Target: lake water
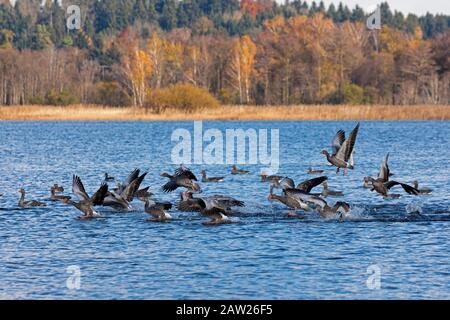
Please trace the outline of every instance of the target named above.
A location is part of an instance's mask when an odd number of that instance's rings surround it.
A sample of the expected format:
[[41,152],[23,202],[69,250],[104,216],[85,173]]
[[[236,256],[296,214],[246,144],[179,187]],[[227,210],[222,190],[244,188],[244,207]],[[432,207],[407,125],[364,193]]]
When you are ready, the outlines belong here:
[[[157,199],[175,201],[178,193],[166,195],[159,190],[165,181],[158,175],[162,171],[173,171],[175,165],[171,163],[171,133],[178,128],[193,129],[193,122],[0,122],[0,193],[5,194],[0,199],[0,299],[324,299],[450,299],[450,122],[362,122],[355,153],[356,168],[344,177],[328,166],[320,151],[329,146],[334,133],[341,128],[350,132],[357,122],[271,122],[203,122],[204,128],[280,129],[280,174],[292,177],[297,183],[309,177],[305,173],[309,166],[326,170],[331,188],[345,191],[344,200],[352,205],[351,216],[343,221],[321,219],[316,213],[306,213],[304,219],[288,219],[284,206],[267,200],[269,186],[260,182],[258,175],[261,165],[241,166],[251,171],[249,176],[231,176],[227,165],[189,165],[197,173],[206,168],[211,176],[226,175],[226,183],[202,185],[205,194],[223,193],[244,200],[247,206],[232,217],[232,224],[209,227],[203,225],[205,218],[195,214],[172,211],[173,222],[161,224],[149,222],[140,202],[133,202],[135,210],[129,213],[118,213],[108,209],[100,209],[103,218],[91,221],[78,221],[80,213],[73,207],[48,202],[49,186],[60,182],[70,194],[72,174],[80,175],[90,194],[98,188],[105,172],[122,179],[136,167],[150,172],[143,185],[150,186]],[[416,197],[404,195],[399,200],[385,200],[362,187],[362,177],[377,174],[383,155],[391,152],[390,167],[396,179],[409,183],[417,179],[426,187],[434,190],[433,194]],[[20,186],[28,191],[27,198],[48,201],[47,208],[20,210],[17,205]],[[72,269],[80,272],[79,290],[69,289],[73,274]]]

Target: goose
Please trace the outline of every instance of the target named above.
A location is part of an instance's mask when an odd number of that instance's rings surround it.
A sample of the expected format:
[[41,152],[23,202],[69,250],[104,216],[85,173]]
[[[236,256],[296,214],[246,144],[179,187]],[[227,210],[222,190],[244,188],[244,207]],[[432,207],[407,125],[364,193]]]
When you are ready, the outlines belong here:
[[84,214],[84,215],[79,217],[79,219],[86,220],[94,219],[100,216],[99,214],[94,208],[91,202],[89,201],[84,200],[79,202],[75,202],[67,198],[63,198],[62,202],[68,205],[72,205],[73,206]]
[[418,190],[420,194],[430,194],[434,191],[430,189],[419,189],[419,182],[417,181],[415,181],[413,182],[414,188]]
[[242,175],[249,174],[250,172],[246,170],[240,169],[237,168],[236,165],[233,165],[231,169],[231,174],[234,175]]
[[344,175],[348,174],[347,173],[347,169],[354,169],[353,158],[354,148],[359,130],[360,124],[358,123],[356,127],[352,131],[347,139],[345,137],[345,133],[343,130],[339,130],[333,140],[332,145],[333,153],[331,156],[327,150],[322,150],[321,153],[325,155],[329,163],[337,168],[336,172],[339,173],[340,169],[344,169]]
[[364,180],[363,187],[363,188],[370,189],[372,188],[371,181],[371,177],[364,177],[363,182]]
[[389,190],[395,186],[399,185],[403,188],[405,192],[411,195],[418,195],[419,191],[415,188],[406,184],[400,182],[394,181],[389,181],[390,171],[388,163],[389,157],[389,153],[385,155],[385,156],[382,162],[379,174],[377,179],[369,177],[372,187],[371,192],[375,191],[381,195],[386,198],[396,198],[396,195],[389,195]]
[[201,190],[200,186],[194,182],[197,178],[189,171],[177,171],[175,175],[171,175],[165,172],[161,173],[160,176],[168,178],[170,180],[161,188],[164,192],[168,193],[172,192],[181,187],[183,187],[189,190],[197,191]]
[[25,195],[26,193],[24,189],[22,188],[17,191],[22,194],[21,195],[18,205],[22,208],[41,207],[45,207],[47,206],[45,203],[41,202],[35,200],[25,201]]
[[94,206],[99,206],[103,205],[105,197],[107,196],[108,190],[108,186],[106,183],[102,183],[98,190],[94,194],[91,198],[85,190],[85,188],[79,176],[73,174],[72,188],[72,192],[79,198],[81,202],[86,202]]
[[349,204],[344,202],[338,202],[332,207],[331,207],[327,204],[323,207],[318,207],[318,211],[322,218],[327,219],[332,218],[338,214],[339,214],[340,218],[341,219],[345,217],[349,212],[351,208]]
[[70,200],[71,198],[70,196],[58,195],[56,193],[55,187],[52,187],[50,190],[51,193],[50,198],[51,201],[64,201],[66,199]]
[[313,170],[312,167],[309,167],[307,171],[307,174],[311,175],[322,174],[323,174],[324,170]]
[[288,196],[295,198],[306,203],[310,203],[315,205],[317,210],[322,218],[328,218],[337,213],[340,213],[341,217],[347,213],[351,210],[349,205],[343,202],[338,202],[334,207],[330,207],[326,201],[318,196],[307,193],[301,190],[295,189],[289,189],[285,191]]
[[148,221],[159,222],[165,222],[172,219],[172,216],[166,211],[171,209],[172,208],[172,204],[168,203],[158,203],[154,201],[147,197],[139,199],[145,203],[145,212],[151,215],[153,218]]
[[266,173],[262,171],[260,174],[261,180],[261,182],[266,182],[275,183],[275,182],[280,180],[284,178],[281,176],[275,175],[271,175],[269,176],[265,174]]
[[210,199],[204,198],[194,198],[192,202],[192,199],[189,204],[192,210],[198,210],[202,215],[211,219],[209,222],[202,223],[205,225],[216,225],[230,222],[227,214],[227,210],[223,208],[217,200]]
[[338,197],[344,196],[343,192],[339,191],[335,191],[329,190],[327,181],[322,183],[323,189],[321,195],[325,197],[332,196],[340,196]]
[[273,201],[277,201],[285,205],[288,209],[295,210],[299,210],[301,209],[305,211],[311,211],[311,208],[304,202],[299,200],[299,199],[286,195],[278,195],[271,193],[270,193],[268,197],[268,200],[272,202]]
[[202,176],[202,181],[203,183],[212,182],[223,182],[225,178],[223,177],[207,177],[206,170],[204,170],[201,172]]
[[224,210],[228,213],[231,213],[232,208],[237,207],[246,207],[244,202],[228,196],[220,195],[214,195],[206,197],[200,198],[193,198],[193,191],[188,191],[180,194],[180,199],[176,206],[179,211],[188,212],[200,211],[201,207],[198,203],[201,199],[214,202],[216,206]]
[[111,176],[110,177],[108,173],[104,173],[104,181],[109,182],[111,181],[115,181],[115,177]]

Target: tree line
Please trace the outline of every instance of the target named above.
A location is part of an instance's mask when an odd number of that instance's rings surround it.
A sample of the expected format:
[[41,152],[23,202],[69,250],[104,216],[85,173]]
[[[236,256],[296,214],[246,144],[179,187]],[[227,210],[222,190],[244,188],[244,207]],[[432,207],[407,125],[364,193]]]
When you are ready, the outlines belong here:
[[182,83],[205,89],[225,104],[315,104],[319,103],[348,104],[448,104],[450,99],[450,17],[443,15],[405,15],[397,11],[392,12],[387,3],[381,3],[382,30],[368,30],[365,25],[367,14],[357,6],[351,10],[343,5],[325,7],[323,2],[286,1],[283,5],[270,0],[112,0],[108,1],[86,0],[77,1],[82,13],[82,29],[68,31],[66,24],[65,2],[47,1],[41,6],[42,0],[17,0],[14,5],[4,0],[0,4],[0,104],[62,104],[83,103],[90,104],[149,106],[160,90],[173,84]]

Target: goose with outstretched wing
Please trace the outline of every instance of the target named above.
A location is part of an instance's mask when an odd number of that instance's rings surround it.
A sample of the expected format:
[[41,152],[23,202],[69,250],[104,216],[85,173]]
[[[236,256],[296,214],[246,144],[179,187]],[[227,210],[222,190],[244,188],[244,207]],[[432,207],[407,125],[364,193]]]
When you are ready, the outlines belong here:
[[389,153],[385,155],[385,156],[381,164],[380,171],[377,179],[371,178],[373,177],[368,177],[372,185],[371,191],[375,191],[381,195],[386,198],[390,198],[389,191],[394,187],[400,185],[406,193],[412,195],[416,195],[420,194],[419,190],[407,184],[395,181],[390,181],[389,178],[391,176],[389,167],[388,163],[389,157]]
[[340,169],[344,169],[344,175],[346,175],[348,169],[354,169],[353,154],[356,141],[360,126],[359,122],[356,127],[352,131],[347,139],[345,137],[345,132],[342,130],[338,131],[336,135],[333,140],[332,145],[333,154],[329,154],[329,151],[323,150],[320,152],[325,155],[329,163],[337,168],[336,172],[339,173]]

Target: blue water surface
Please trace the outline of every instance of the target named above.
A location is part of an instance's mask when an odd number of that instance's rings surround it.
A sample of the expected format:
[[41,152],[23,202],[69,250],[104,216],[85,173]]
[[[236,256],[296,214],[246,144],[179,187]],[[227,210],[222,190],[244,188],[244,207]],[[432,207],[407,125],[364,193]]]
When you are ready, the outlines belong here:
[[[175,202],[178,194],[163,194],[160,189],[165,181],[158,175],[163,171],[171,171],[176,167],[171,162],[172,132],[178,128],[193,130],[193,122],[0,122],[0,228],[0,299],[450,299],[450,293],[450,122],[362,122],[355,153],[356,168],[344,177],[328,166],[320,150],[329,148],[334,133],[341,128],[349,132],[357,122],[305,122],[299,121],[203,122],[204,129],[216,128],[225,133],[225,129],[280,129],[280,174],[289,176],[299,182],[307,178],[306,171],[309,166],[324,169],[329,177],[330,188],[345,191],[345,198],[328,198],[329,203],[345,200],[352,205],[351,215],[343,221],[336,219],[322,220],[317,213],[306,213],[303,219],[291,219],[283,205],[267,201],[269,186],[260,182],[258,175],[263,165],[243,165],[252,173],[247,176],[230,176],[229,165],[189,165],[197,173],[206,168],[211,176],[226,176],[225,182],[218,184],[203,184],[204,194],[228,194],[246,202],[246,207],[233,215],[231,224],[209,227],[203,225],[205,218],[195,214],[172,211],[173,221],[162,224],[150,222],[141,202],[135,200],[132,213],[119,213],[100,207],[102,218],[90,221],[77,220],[80,213],[73,207],[48,201],[50,185],[60,182],[70,194],[72,174],[80,175],[89,193],[96,192],[105,171],[121,180],[135,168],[150,171],[143,185],[150,186],[157,199]],[[404,195],[398,200],[386,200],[362,187],[362,177],[377,174],[383,155],[391,153],[390,167],[395,179],[409,183],[418,179],[423,187],[434,189],[432,194],[417,197]],[[47,208],[19,209],[17,205],[21,186],[27,190],[27,198],[47,201]],[[79,290],[72,290],[70,284],[73,265],[81,271]],[[375,275],[381,286],[372,286]]]

